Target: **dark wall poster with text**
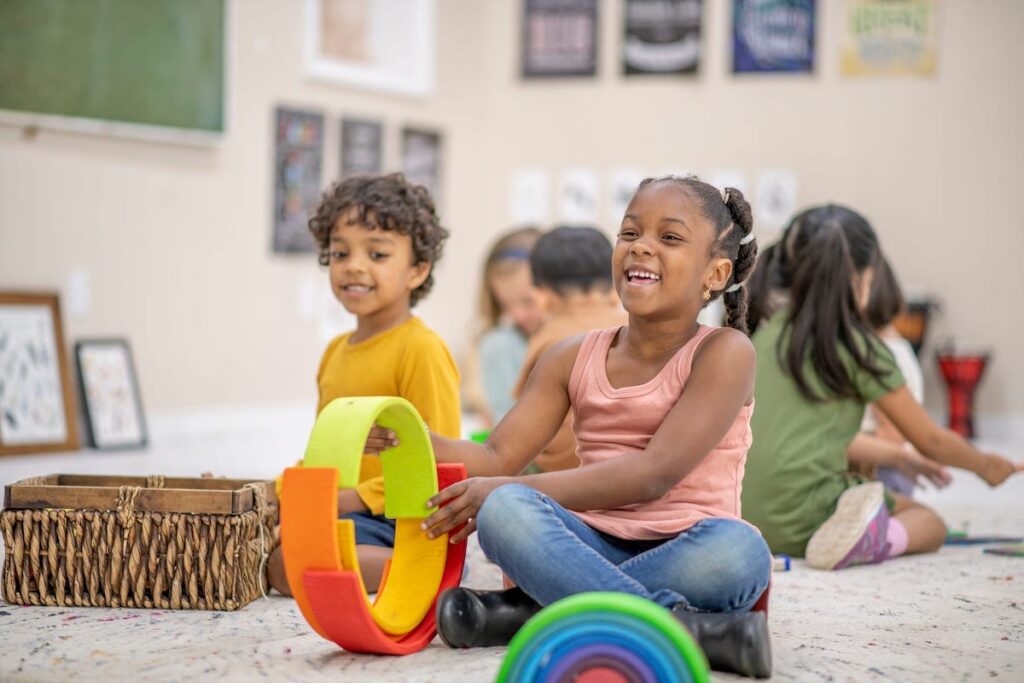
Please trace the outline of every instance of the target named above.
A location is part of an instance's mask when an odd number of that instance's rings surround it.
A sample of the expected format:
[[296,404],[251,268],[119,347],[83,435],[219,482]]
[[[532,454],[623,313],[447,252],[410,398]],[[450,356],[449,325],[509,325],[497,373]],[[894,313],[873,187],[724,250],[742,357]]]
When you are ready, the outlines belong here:
[[436,207],[441,205],[441,171],[442,137],[438,131],[409,128],[404,128],[402,133],[401,169],[410,183],[424,186],[431,195]]
[[324,118],[321,113],[281,108],[275,110],[274,208],[272,245],[274,253],[297,253],[316,251],[316,244],[308,228],[308,219],[320,199]]
[[626,0],[623,51],[623,73],[627,75],[639,75],[662,74],[667,75],[696,73],[700,63],[703,4],[702,0]]
[[522,33],[522,74],[524,78],[563,76],[595,76],[597,66],[597,0],[524,0],[524,11]]
[[780,72],[813,72],[815,37],[815,0],[733,0],[733,73]]
[[383,126],[380,122],[346,117],[341,120],[341,135],[340,166],[342,178],[365,174],[376,175],[381,173],[383,165]]

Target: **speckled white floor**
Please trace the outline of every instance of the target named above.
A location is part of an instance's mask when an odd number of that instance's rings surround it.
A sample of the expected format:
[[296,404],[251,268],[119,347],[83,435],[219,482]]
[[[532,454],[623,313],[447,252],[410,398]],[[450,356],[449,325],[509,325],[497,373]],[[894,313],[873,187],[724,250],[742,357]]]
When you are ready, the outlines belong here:
[[[944,681],[985,680],[1024,681],[1024,559],[984,555],[979,547],[946,548],[936,555],[907,558],[832,574],[808,569],[801,564],[775,576],[770,617],[777,681]],[[453,652],[437,641],[421,653],[400,659],[348,654],[312,633],[288,598],[272,597],[233,613],[37,608],[0,604],[0,682],[87,681],[243,681],[264,680],[329,681],[433,681],[446,683],[490,681],[501,664],[504,648]],[[155,429],[154,446],[144,453],[35,457],[0,461],[0,485],[31,474],[62,471],[195,473],[199,468],[234,477],[277,467],[281,452],[294,452],[305,436],[297,427],[309,413],[296,409],[293,417],[221,418],[200,423],[186,419],[188,436],[176,435],[181,425]],[[970,475],[959,474],[950,490],[921,496],[940,511],[954,529],[968,527],[972,533],[1024,533],[1024,476],[997,490],[989,490]],[[467,585],[487,588],[499,586],[499,572],[472,546]],[[258,423],[262,430],[237,431],[233,428]],[[1016,441],[1011,456],[1024,452]],[[715,674],[715,680],[736,680],[730,676]]]

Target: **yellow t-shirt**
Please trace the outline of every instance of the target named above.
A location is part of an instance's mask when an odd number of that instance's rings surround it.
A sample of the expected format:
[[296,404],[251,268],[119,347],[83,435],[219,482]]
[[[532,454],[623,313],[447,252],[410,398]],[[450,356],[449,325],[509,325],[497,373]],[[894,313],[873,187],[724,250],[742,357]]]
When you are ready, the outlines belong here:
[[[411,317],[408,321],[371,338],[355,344],[348,343],[352,332],[338,336],[330,342],[323,355],[317,375],[319,394],[318,413],[335,398],[354,396],[396,396],[404,398],[413,404],[431,431],[450,438],[459,438],[461,413],[459,393],[460,378],[458,369],[444,341],[417,317]],[[380,515],[384,509],[384,488],[380,458],[366,454],[362,462],[357,493],[373,514]]]

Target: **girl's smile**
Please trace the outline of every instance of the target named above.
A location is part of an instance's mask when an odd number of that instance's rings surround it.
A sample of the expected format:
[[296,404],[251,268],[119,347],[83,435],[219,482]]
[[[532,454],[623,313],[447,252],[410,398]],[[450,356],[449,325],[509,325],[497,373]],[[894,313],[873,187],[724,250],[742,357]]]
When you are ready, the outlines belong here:
[[627,311],[648,316],[656,311],[673,310],[685,303],[698,307],[703,271],[707,263],[712,231],[687,193],[670,184],[656,183],[643,188],[636,194],[625,215],[613,256],[613,262],[620,298]]
[[625,272],[627,284],[643,287],[656,284],[660,282],[661,278],[658,274],[647,268],[635,266],[630,266]]

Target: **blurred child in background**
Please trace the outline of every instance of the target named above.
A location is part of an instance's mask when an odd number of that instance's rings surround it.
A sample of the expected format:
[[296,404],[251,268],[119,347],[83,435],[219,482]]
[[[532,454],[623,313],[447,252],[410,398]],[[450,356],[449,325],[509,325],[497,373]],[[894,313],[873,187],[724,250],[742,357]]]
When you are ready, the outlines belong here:
[[[605,234],[591,226],[560,226],[543,235],[534,247],[530,260],[533,283],[541,292],[547,317],[530,341],[514,393],[517,398],[522,393],[531,372],[542,354],[562,340],[597,329],[627,325],[628,318],[614,290],[612,276],[612,246]],[[551,471],[571,468],[579,465],[570,412],[558,433],[533,462],[534,471]]]
[[873,403],[904,434],[918,452],[900,447],[891,448],[893,460],[868,460],[872,453],[858,454],[860,463],[895,466],[906,472],[925,472],[937,463],[970,470],[994,487],[1024,467],[997,454],[982,453],[958,435],[936,424],[911,394],[892,354],[863,316],[881,254],[878,240],[867,219],[849,208],[829,204],[799,213],[758,265],[751,287],[756,331],[752,338],[758,359],[755,394],[758,408],[752,419],[753,442],[748,455],[742,493],[743,517],[759,527],[773,551],[804,557],[813,568],[832,569],[877,562],[906,553],[935,552],[944,542],[947,529],[937,513],[905,496],[886,493],[880,482],[869,482],[850,472],[847,450],[859,431],[866,405]]
[[488,429],[498,422],[514,403],[513,391],[526,355],[528,339],[541,325],[544,313],[540,294],[532,284],[529,263],[531,250],[541,234],[540,230],[530,227],[515,230],[505,234],[493,244],[484,263],[480,302],[480,317],[484,326],[467,362],[466,396],[469,407],[480,415],[484,427]]
[[[913,491],[923,477],[940,489],[951,483],[951,476],[945,467],[933,461],[919,462],[923,458],[885,415],[873,404],[866,408],[860,432],[846,450],[851,463],[861,471],[883,483],[886,489],[909,497],[913,497]],[[868,323],[892,354],[909,390],[916,401],[923,405],[924,383],[922,370],[912,346],[894,327],[893,322],[905,309],[905,301],[894,272],[884,255],[880,254],[872,281],[871,290],[864,313]],[[886,465],[859,467],[859,462],[865,459],[869,462],[894,461],[896,466]],[[893,448],[906,449],[912,452],[909,457],[900,458]],[[913,459],[913,464],[907,465],[908,459]]]

